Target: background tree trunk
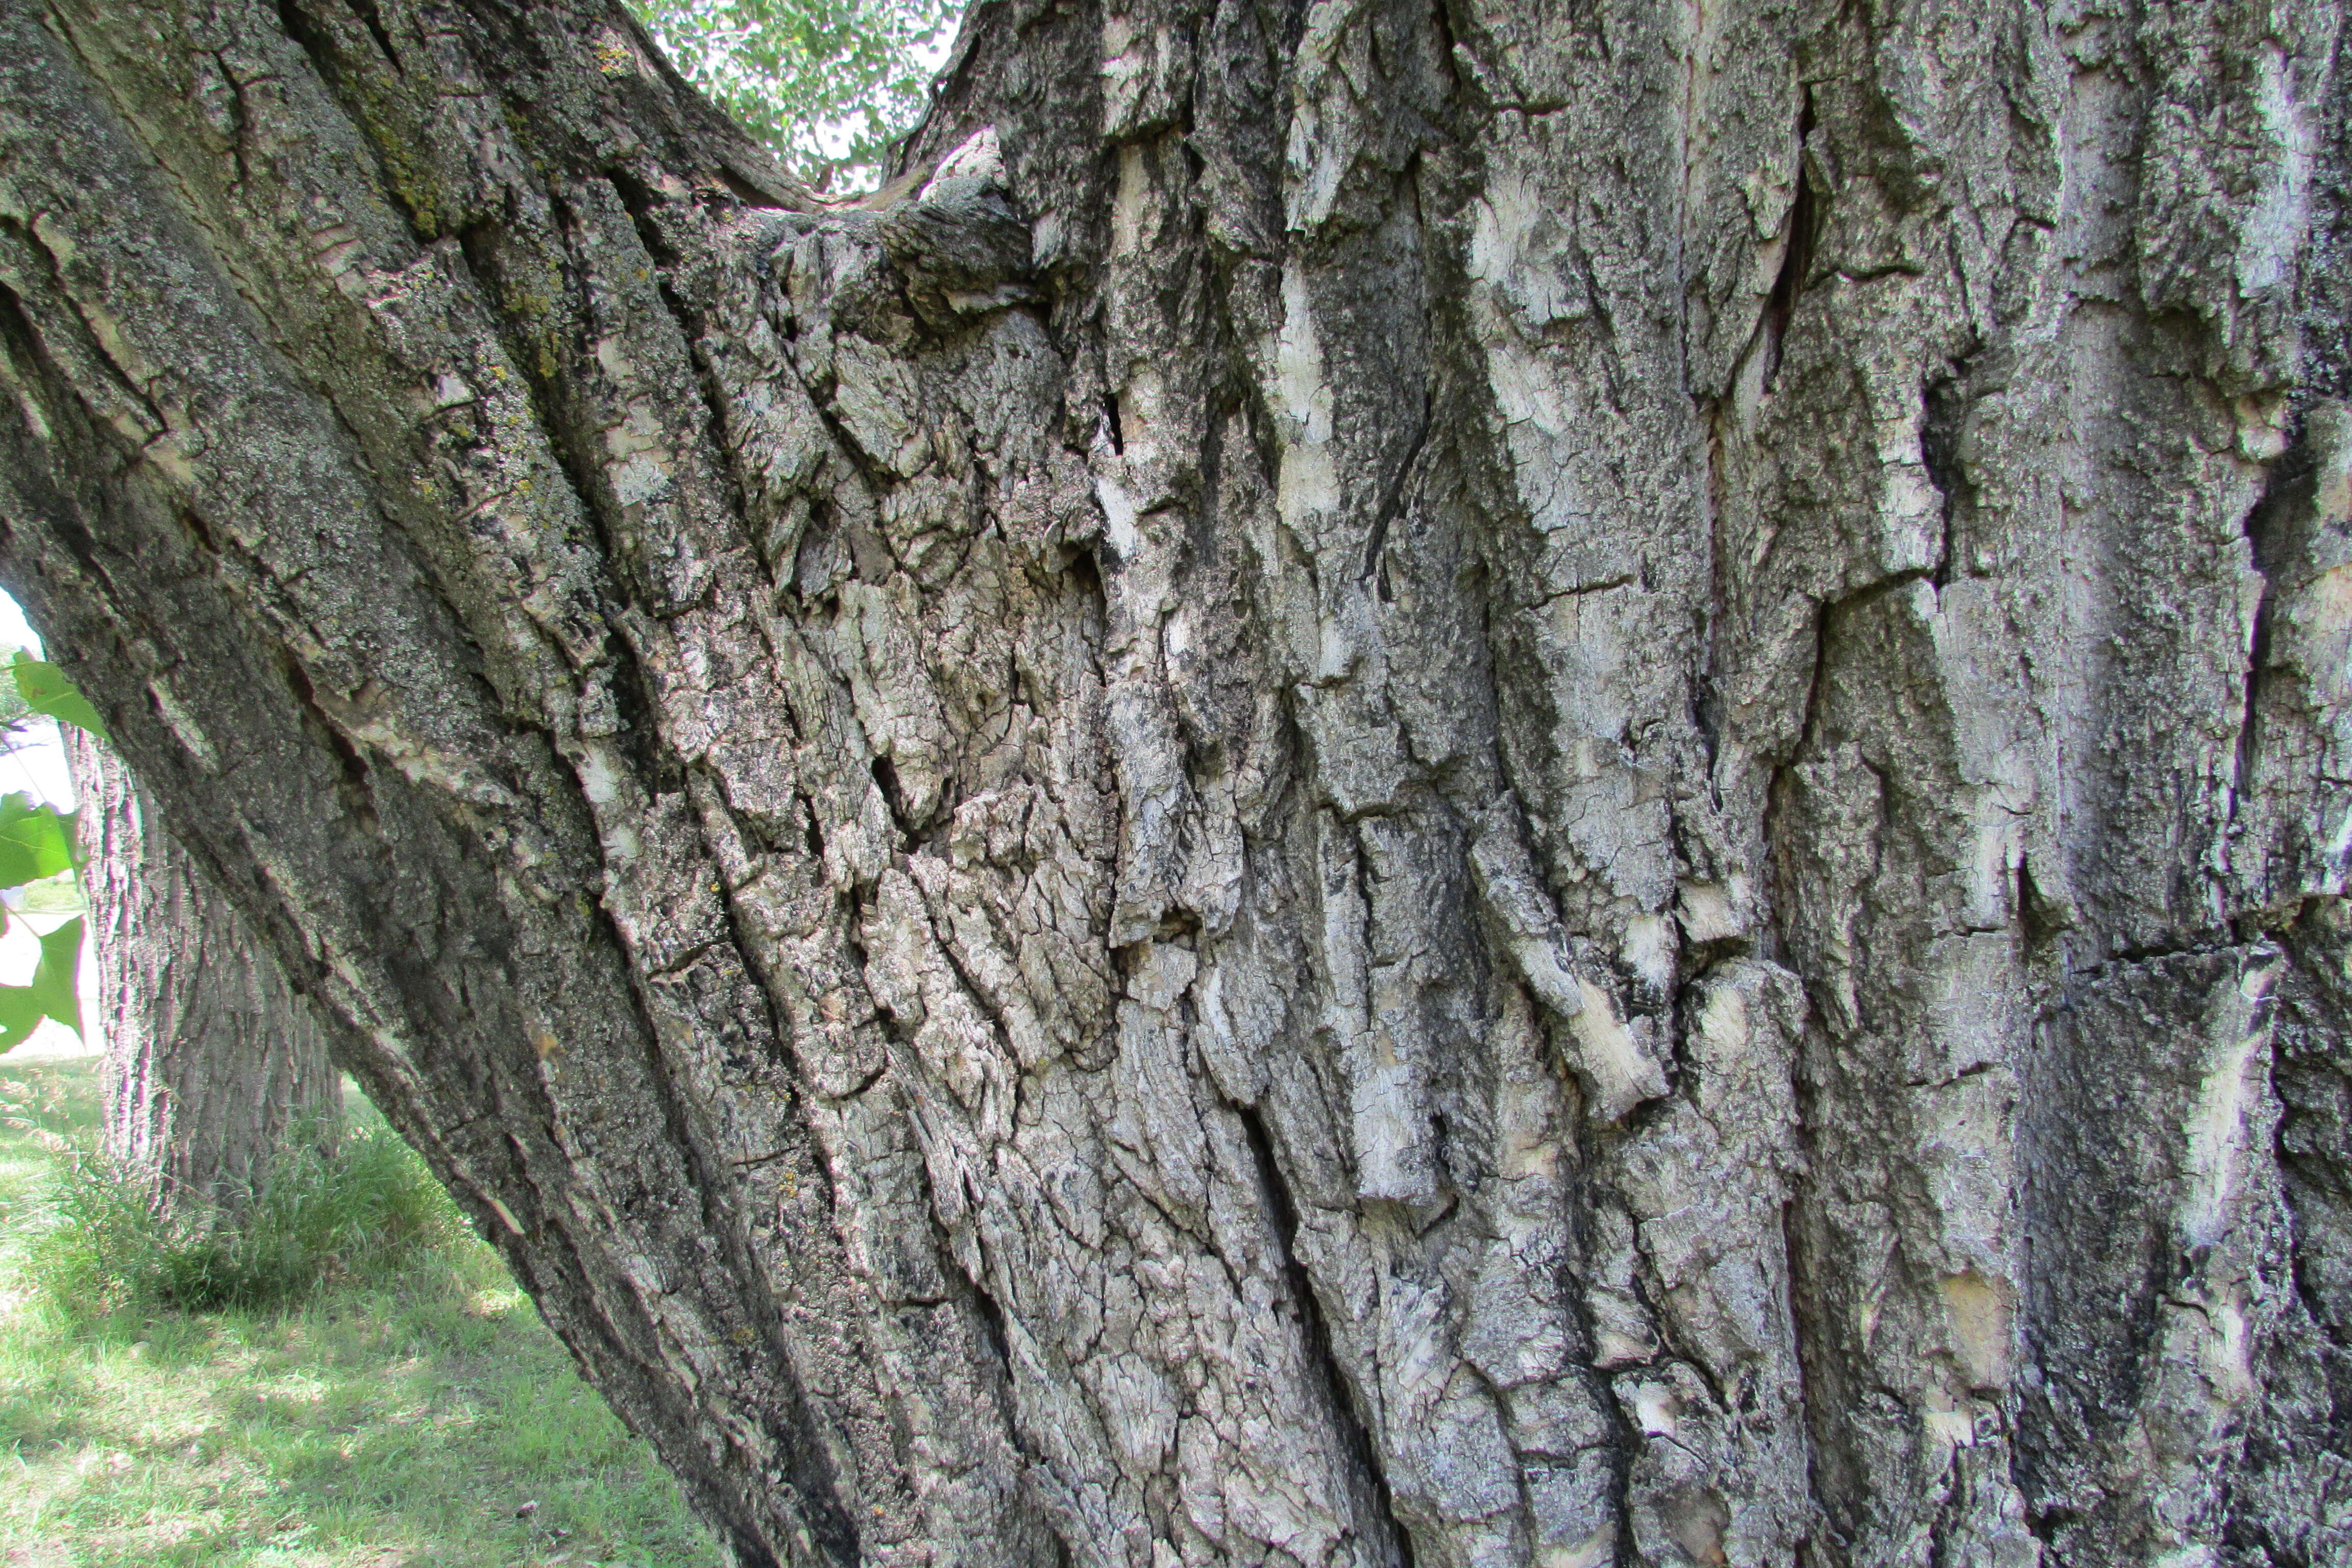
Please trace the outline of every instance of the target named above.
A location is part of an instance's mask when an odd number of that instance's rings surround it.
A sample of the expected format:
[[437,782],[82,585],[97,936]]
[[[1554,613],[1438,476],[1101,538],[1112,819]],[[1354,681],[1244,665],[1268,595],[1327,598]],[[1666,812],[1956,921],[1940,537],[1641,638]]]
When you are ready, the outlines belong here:
[[299,1132],[331,1134],[341,1110],[341,1076],[329,1061],[325,1035],[309,1004],[292,991],[274,953],[257,945],[236,910],[201,881],[188,854],[155,826],[152,809],[110,746],[67,727],[67,751],[79,805],[79,821],[97,969],[106,1143],[111,1156],[155,1178],[159,1200],[169,1209],[233,1208]]
[[2352,1048],[2346,1044],[2352,435],[2340,6],[1418,0],[1008,0],[978,7],[909,166],[939,174],[885,209],[817,212],[599,3],[0,4],[0,559],[168,816],[334,1020],[337,1052],[474,1213],[616,1408],[652,1439],[744,1563],[2315,1564],[2352,1554]]

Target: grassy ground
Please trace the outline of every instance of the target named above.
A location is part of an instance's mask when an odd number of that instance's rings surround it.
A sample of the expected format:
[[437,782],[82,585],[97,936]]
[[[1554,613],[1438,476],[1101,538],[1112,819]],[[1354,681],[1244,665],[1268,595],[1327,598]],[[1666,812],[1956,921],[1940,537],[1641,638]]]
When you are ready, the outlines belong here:
[[332,1283],[286,1310],[182,1314],[127,1309],[100,1316],[65,1309],[32,1281],[43,1231],[57,1225],[65,1141],[87,1139],[98,1115],[89,1058],[0,1059],[0,1563],[10,1568],[111,1568],[170,1563],[236,1568],[503,1568],[521,1564],[716,1568],[719,1556],[666,1476],[575,1374],[568,1358],[488,1249],[467,1236],[438,1246],[374,1280]]

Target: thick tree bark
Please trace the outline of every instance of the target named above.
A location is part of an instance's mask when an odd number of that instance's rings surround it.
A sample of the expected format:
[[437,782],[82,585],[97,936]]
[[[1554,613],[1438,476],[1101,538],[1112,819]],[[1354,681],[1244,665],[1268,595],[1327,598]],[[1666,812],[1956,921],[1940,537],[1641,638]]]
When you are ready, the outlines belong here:
[[201,882],[187,854],[155,826],[153,811],[110,746],[69,731],[66,745],[76,788],[97,975],[105,1145],[113,1158],[153,1181],[160,1207],[200,1217],[235,1209],[297,1136],[331,1135],[341,1113],[341,1077],[330,1062],[324,1033],[310,1005],[291,988],[274,952],[259,945],[236,908]]
[[2352,1551],[2352,1047],[2346,1043],[2352,528],[2344,108],[2336,6],[1507,0],[983,4],[912,160],[939,177],[886,209],[815,212],[594,1],[6,2],[0,47],[0,499],[5,573],[96,698],[145,785],[335,1020],[335,1050],[494,1236],[555,1327],[746,1563],[2062,1564],[2343,1562]]

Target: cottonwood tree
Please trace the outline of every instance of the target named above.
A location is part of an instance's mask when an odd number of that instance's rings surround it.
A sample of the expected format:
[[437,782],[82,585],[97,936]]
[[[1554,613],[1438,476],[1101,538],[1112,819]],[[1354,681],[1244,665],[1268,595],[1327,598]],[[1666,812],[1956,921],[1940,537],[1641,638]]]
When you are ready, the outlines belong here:
[[0,561],[172,822],[333,1020],[333,1049],[465,1201],[587,1369],[746,1563],[2325,1563],[2352,1551],[2352,1162],[2347,1161],[2345,705],[2352,528],[2338,6],[1554,1],[979,6],[889,205],[827,210],[683,86],[622,10],[581,0],[6,2],[0,31]]
[[75,784],[96,977],[105,1148],[122,1167],[153,1184],[157,1209],[202,1224],[236,1211],[299,1138],[332,1138],[341,1115],[341,1078],[330,1061],[325,1034],[309,1001],[292,988],[274,952],[257,942],[237,908],[218,893],[166,831],[112,747],[96,736],[68,729],[67,753]]
[[[100,1000],[105,1143],[111,1157],[153,1182],[160,1205],[195,1214],[232,1209],[296,1137],[331,1131],[340,1114],[341,1090],[318,1024],[269,952],[252,942],[233,905],[212,890],[194,861],[152,824],[156,813],[103,738],[68,730],[67,751],[84,807],[79,818]],[[934,42],[950,19],[944,5],[782,5],[770,0],[689,1],[633,6],[672,58],[684,48],[689,80],[782,153],[855,169],[874,163],[919,115],[924,82],[912,50]],[[828,161],[809,136],[832,122],[853,128],[841,158]],[[0,691],[25,710],[13,687]]]

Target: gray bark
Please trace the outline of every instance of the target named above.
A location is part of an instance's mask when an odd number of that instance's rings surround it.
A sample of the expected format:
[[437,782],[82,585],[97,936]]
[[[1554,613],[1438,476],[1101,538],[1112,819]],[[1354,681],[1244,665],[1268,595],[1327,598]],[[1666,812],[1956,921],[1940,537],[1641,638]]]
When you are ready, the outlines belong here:
[[153,1183],[159,1209],[203,1220],[236,1210],[299,1136],[331,1138],[341,1110],[341,1077],[329,1060],[325,1033],[308,1002],[292,990],[274,952],[259,945],[236,908],[203,881],[191,857],[157,826],[153,809],[110,747],[78,731],[67,730],[67,750],[75,784],[97,982],[104,1143],[111,1158]]
[[583,0],[215,0],[187,8],[7,0],[0,33],[0,560],[168,813],[335,1022],[335,1050],[485,1226],[585,1368],[747,1563],[2320,1564],[2352,1555],[2352,1160],[2347,1147],[2352,454],[2338,6],[1508,0],[982,5],[908,166],[940,174],[885,206],[820,211],[679,86],[619,10]]

